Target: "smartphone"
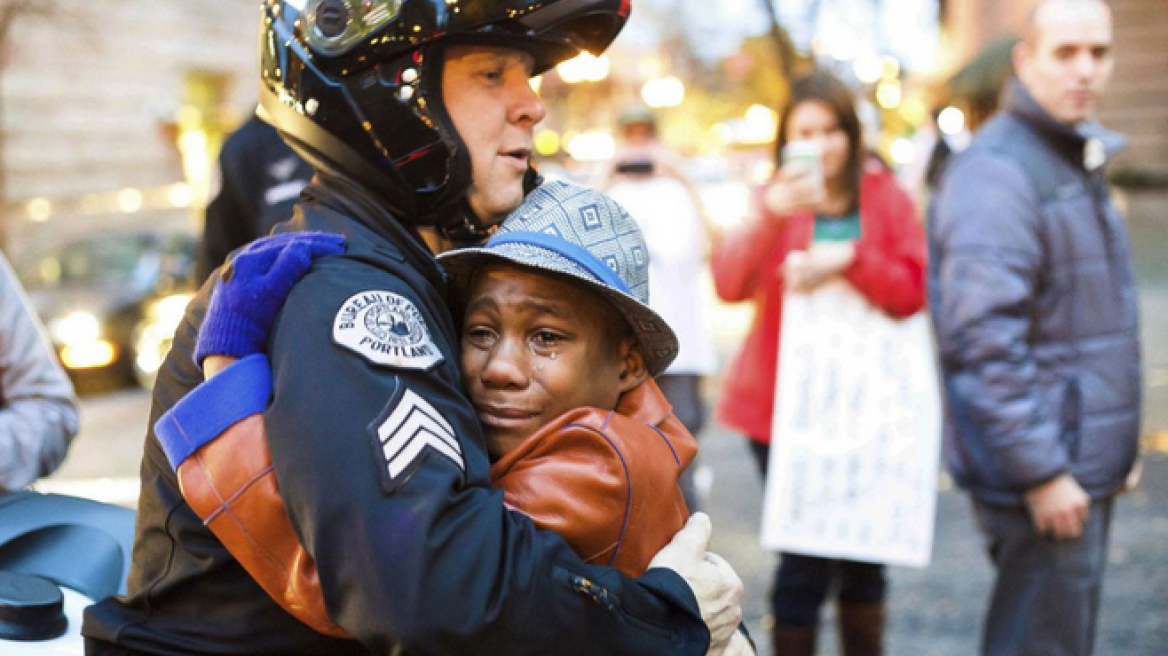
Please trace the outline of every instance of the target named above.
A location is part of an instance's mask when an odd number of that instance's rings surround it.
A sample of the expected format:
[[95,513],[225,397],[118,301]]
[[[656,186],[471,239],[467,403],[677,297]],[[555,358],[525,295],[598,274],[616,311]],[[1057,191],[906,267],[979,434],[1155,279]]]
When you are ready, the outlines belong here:
[[615,170],[617,174],[640,174],[645,175],[652,174],[655,168],[652,160],[646,159],[625,160],[617,164]]
[[822,161],[823,154],[820,142],[808,140],[796,140],[787,143],[784,147],[782,153],[782,166],[794,165],[805,170],[822,184],[824,180],[823,166]]

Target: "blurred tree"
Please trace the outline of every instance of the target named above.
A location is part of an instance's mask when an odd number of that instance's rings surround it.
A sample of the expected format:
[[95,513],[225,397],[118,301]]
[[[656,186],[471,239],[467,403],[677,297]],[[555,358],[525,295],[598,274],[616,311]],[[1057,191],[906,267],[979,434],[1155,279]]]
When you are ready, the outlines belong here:
[[[77,12],[76,3],[71,3],[64,0],[0,0],[0,79],[6,69],[6,58],[10,48],[13,29],[16,23],[25,18],[39,18],[57,21],[64,16],[75,16]],[[4,98],[0,94],[0,249],[6,248],[8,232],[8,203],[5,158],[5,132],[3,128]]]
[[[782,24],[775,4],[776,0],[761,0],[770,19],[769,33],[776,51],[783,79],[788,82],[794,73],[798,55],[789,34]],[[820,2],[816,0],[807,4],[807,11],[813,16],[818,15]]]
[[785,100],[788,81],[770,33],[758,36],[746,38],[738,51],[711,65],[700,66],[694,60],[693,77],[687,94],[685,112],[665,112],[661,119],[662,132],[668,136],[668,140],[685,150],[694,151],[708,150],[710,134],[706,128],[729,119],[741,117],[751,105],[762,105],[772,109],[777,108]]

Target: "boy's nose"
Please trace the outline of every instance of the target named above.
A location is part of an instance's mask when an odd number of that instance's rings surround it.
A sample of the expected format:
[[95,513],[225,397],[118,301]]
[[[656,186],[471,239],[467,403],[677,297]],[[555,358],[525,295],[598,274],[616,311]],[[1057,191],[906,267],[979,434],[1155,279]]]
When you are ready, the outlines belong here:
[[482,375],[483,382],[491,387],[502,388],[521,388],[527,385],[527,376],[525,352],[522,346],[518,346],[507,340],[501,340],[489,354]]

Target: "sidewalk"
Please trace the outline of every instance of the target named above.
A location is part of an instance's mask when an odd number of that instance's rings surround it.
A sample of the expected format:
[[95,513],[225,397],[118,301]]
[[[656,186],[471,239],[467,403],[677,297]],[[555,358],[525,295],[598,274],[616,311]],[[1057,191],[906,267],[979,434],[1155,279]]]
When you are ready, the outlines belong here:
[[[939,493],[933,563],[926,569],[894,568],[890,570],[890,622],[887,649],[888,656],[970,656],[977,653],[980,623],[993,575],[971,515],[966,496],[951,488]],[[1163,656],[1168,653],[1168,455],[1153,453],[1146,455],[1143,485],[1117,504],[1096,649],[1096,656]],[[769,632],[766,628],[767,595],[776,558],[757,546],[762,488],[743,438],[714,426],[703,433],[701,447],[703,462],[715,474],[707,509],[715,528],[713,549],[730,560],[748,586],[745,607],[747,623],[759,646],[759,656],[770,655]],[[819,654],[836,654],[832,610],[825,611]]]

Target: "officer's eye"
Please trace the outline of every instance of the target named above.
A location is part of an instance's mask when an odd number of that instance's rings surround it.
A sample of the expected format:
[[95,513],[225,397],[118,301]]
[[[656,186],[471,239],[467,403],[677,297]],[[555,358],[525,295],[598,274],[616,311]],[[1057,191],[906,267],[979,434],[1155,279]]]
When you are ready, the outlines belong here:
[[481,77],[488,82],[495,83],[502,81],[504,77],[504,68],[501,66],[497,67],[493,67],[485,70],[480,73]]

